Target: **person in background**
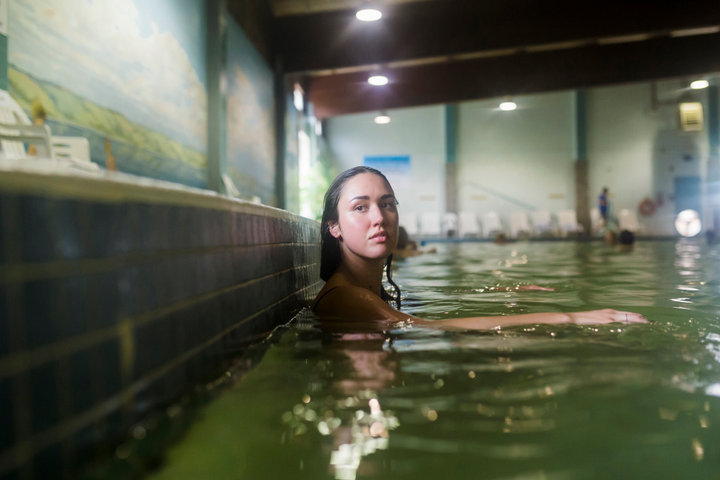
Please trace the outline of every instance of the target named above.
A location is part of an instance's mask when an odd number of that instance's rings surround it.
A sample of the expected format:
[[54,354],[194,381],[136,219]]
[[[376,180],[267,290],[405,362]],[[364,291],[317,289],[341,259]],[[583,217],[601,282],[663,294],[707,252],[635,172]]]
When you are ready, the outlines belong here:
[[[419,325],[441,329],[486,330],[516,325],[576,323],[574,324],[647,323],[641,314],[610,309],[576,312],[549,312],[502,316],[466,317],[437,320],[428,320],[401,312],[401,291],[391,277],[392,254],[397,245],[399,232],[399,219],[395,194],[388,180],[380,171],[368,167],[360,166],[344,171],[333,181],[325,195],[321,227],[321,257],[320,276],[326,282],[312,303],[311,308],[322,319],[324,328],[351,328],[357,331],[382,331],[402,325]],[[383,272],[394,291],[394,296],[387,292],[383,285]],[[396,303],[397,309],[388,304],[392,300]]]
[[608,200],[609,191],[607,187],[604,187],[601,193],[598,198],[598,207],[601,218],[605,227],[608,224],[609,208],[609,198]]
[[631,251],[633,248],[635,237],[634,233],[626,229],[621,231],[618,238],[621,251]]
[[393,252],[393,258],[396,260],[401,260],[405,258],[427,253],[436,253],[436,248],[430,248],[425,250],[421,250],[416,242],[410,238],[405,228],[400,226],[398,230],[398,238],[396,247]]

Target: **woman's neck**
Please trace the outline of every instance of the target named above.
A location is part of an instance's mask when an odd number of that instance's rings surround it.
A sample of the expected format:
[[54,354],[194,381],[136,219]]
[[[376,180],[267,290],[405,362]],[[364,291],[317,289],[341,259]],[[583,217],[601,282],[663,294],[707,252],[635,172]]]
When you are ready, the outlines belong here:
[[345,259],[338,269],[338,273],[341,273],[347,282],[351,285],[367,289],[381,297],[383,267],[385,263],[381,261],[375,263],[361,262],[352,262]]

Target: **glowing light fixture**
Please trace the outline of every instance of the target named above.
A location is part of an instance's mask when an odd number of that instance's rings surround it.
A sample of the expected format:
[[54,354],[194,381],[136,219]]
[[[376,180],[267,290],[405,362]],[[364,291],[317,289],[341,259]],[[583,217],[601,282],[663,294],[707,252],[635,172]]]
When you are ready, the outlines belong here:
[[696,80],[692,82],[691,81],[690,88],[693,89],[703,89],[708,87],[710,83],[706,80]]
[[698,212],[692,209],[687,209],[678,213],[675,220],[675,228],[679,234],[685,237],[693,237],[700,233],[702,225]]
[[382,13],[380,10],[373,8],[367,8],[356,11],[356,18],[361,21],[368,22],[379,21],[382,17]]
[[381,125],[388,124],[391,122],[391,117],[384,112],[382,112],[374,118],[374,123]]
[[373,75],[368,78],[368,83],[374,86],[382,86],[388,84],[389,80],[387,76],[381,75]]
[[499,106],[500,110],[507,111],[512,111],[516,109],[517,108],[517,104],[515,102],[511,101],[503,101]]

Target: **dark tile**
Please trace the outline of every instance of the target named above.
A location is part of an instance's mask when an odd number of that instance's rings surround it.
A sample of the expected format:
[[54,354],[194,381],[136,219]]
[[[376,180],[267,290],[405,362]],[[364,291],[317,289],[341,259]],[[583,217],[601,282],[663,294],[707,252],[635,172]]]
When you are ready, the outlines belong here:
[[117,271],[111,270],[90,275],[87,282],[88,290],[88,323],[92,329],[106,327],[116,324],[119,313],[119,309],[120,301],[118,279]]
[[33,461],[33,467],[35,478],[41,479],[62,478],[62,473],[64,469],[65,461],[63,457],[63,452],[62,447],[58,444],[52,444],[35,454]]
[[8,213],[11,213],[10,209],[14,208],[14,203],[8,195],[0,193],[0,264],[5,264],[8,260],[5,244],[4,236],[7,236],[7,229],[11,221],[8,217],[7,220],[8,224],[6,226],[6,220],[7,214],[3,211],[8,208]]
[[154,279],[150,275],[150,270],[147,265],[135,264],[131,264],[121,267],[117,272],[118,310],[119,315],[136,315],[147,310],[150,302],[149,296],[153,294],[149,289]]
[[88,235],[90,231],[87,227],[87,217],[86,212],[89,205],[85,202],[75,200],[57,199],[52,202],[51,209],[51,232],[53,240],[55,257],[62,259],[80,259],[91,255]]
[[14,442],[13,407],[12,391],[11,380],[8,378],[2,378],[0,381],[0,452],[10,448]]
[[178,329],[180,325],[174,321],[174,316],[170,315],[162,318],[156,319],[135,328],[134,334],[135,340],[135,346],[134,351],[135,357],[133,377],[136,380],[140,379],[149,372],[159,367],[168,361],[171,356],[171,349],[179,334]]
[[101,397],[98,386],[95,382],[95,376],[93,370],[98,367],[93,351],[89,349],[74,353],[69,359],[70,369],[70,392],[66,392],[72,395],[72,413],[76,414],[87,410],[100,401]]
[[87,301],[88,297],[87,278],[83,275],[77,275],[56,280],[58,289],[58,294],[56,298],[58,312],[55,313],[64,319],[61,332],[63,336],[70,336],[82,334],[88,331],[88,314]]
[[50,224],[50,201],[46,198],[27,196],[22,196],[19,202],[21,231],[20,236],[22,244],[22,260],[29,262],[39,262],[52,260],[53,256],[53,242],[51,233],[49,228]]
[[24,297],[26,325],[26,341],[28,347],[33,348],[57,341],[62,335],[62,330],[65,319],[55,311],[54,299],[58,286],[57,278],[28,282],[24,287]]
[[92,255],[96,257],[106,257],[129,253],[130,239],[133,231],[130,214],[130,207],[124,203],[117,204],[111,203],[93,203],[88,206],[90,222],[90,242]]
[[232,261],[233,255],[231,251],[227,250],[215,254],[215,267],[214,272],[216,284],[216,289],[226,288],[232,285],[233,281],[233,266]]
[[6,355],[10,350],[10,308],[8,294],[9,296],[8,288],[4,285],[0,285],[0,356]]
[[166,205],[146,205],[147,220],[138,223],[138,227],[141,231],[140,235],[147,235],[149,238],[149,250],[155,252],[162,252],[174,247],[176,242],[182,239],[176,239],[176,235],[182,235],[182,225],[171,225],[169,215],[170,207]]
[[58,388],[56,377],[55,369],[53,364],[46,364],[31,370],[30,375],[31,402],[33,433],[39,433],[55,425],[59,421],[58,404]]
[[152,235],[153,231],[152,226],[158,220],[151,217],[151,205],[144,203],[139,203],[130,205],[131,215],[130,213],[131,223],[131,227],[133,234],[131,246],[131,250],[138,252],[148,252],[155,248],[153,236]]
[[[165,206],[157,205],[155,209],[166,209],[167,221],[167,231],[171,233],[168,238],[168,244],[166,248],[171,249],[179,249],[194,246],[195,242],[193,237],[196,233],[197,225],[193,225],[191,219],[191,212],[187,207],[175,206]],[[156,212],[153,214],[157,215],[160,214]]]
[[121,370],[119,341],[116,339],[112,339],[94,348],[91,354],[94,362],[96,362],[94,375],[99,376],[93,380],[99,384],[97,388],[101,391],[103,398],[107,398],[120,392],[123,387]]
[[237,246],[243,246],[251,243],[251,239],[248,234],[249,233],[248,224],[248,216],[239,212],[233,212],[231,222],[232,222],[231,243]]

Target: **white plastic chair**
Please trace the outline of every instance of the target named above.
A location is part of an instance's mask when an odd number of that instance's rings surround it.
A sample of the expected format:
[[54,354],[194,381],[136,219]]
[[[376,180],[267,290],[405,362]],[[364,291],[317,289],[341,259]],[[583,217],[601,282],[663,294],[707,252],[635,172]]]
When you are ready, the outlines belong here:
[[2,157],[9,160],[16,160],[26,157],[25,143],[35,145],[39,155],[48,158],[52,158],[52,147],[50,141],[50,132],[48,126],[33,126],[25,113],[6,91],[0,89],[0,146],[2,150]]
[[504,233],[504,229],[500,217],[497,212],[491,211],[485,213],[482,218],[483,225],[483,229],[486,237],[491,237],[500,233]]
[[591,231],[596,232],[602,228],[602,223],[600,213],[598,207],[594,207],[590,209]]
[[628,230],[632,232],[636,232],[640,230],[640,226],[638,218],[634,210],[626,209],[621,209],[619,213],[618,220],[620,230]]
[[510,216],[510,233],[511,237],[516,238],[523,234],[527,235],[531,235],[532,231],[528,218],[527,212],[523,211],[513,211]]
[[450,212],[445,212],[442,217],[441,229],[444,236],[454,236],[458,234],[458,217],[456,213]]
[[568,209],[557,212],[558,223],[562,237],[566,237],[570,234],[576,234],[581,231],[581,227],[577,221],[577,216],[575,210],[571,209]]
[[553,235],[552,219],[551,215],[549,211],[541,210],[536,210],[531,213],[533,228],[533,232],[537,235],[542,236]]
[[459,213],[458,224],[458,233],[460,237],[475,236],[480,236],[481,230],[476,214],[468,211],[464,211]]
[[438,212],[426,212],[421,215],[420,222],[420,235],[431,236],[439,236],[441,233],[441,229],[440,216]]
[[7,91],[0,90],[0,146],[2,150],[0,157],[6,160],[18,160],[29,158],[25,149],[25,144],[34,145],[37,153],[36,157],[48,159],[57,163],[94,171],[99,169],[98,165],[90,161],[89,141],[82,137],[52,137],[50,128],[46,125],[32,125],[28,117]]
[[400,225],[404,227],[408,235],[413,236],[419,234],[418,223],[418,219],[416,213],[403,213],[400,217]]

